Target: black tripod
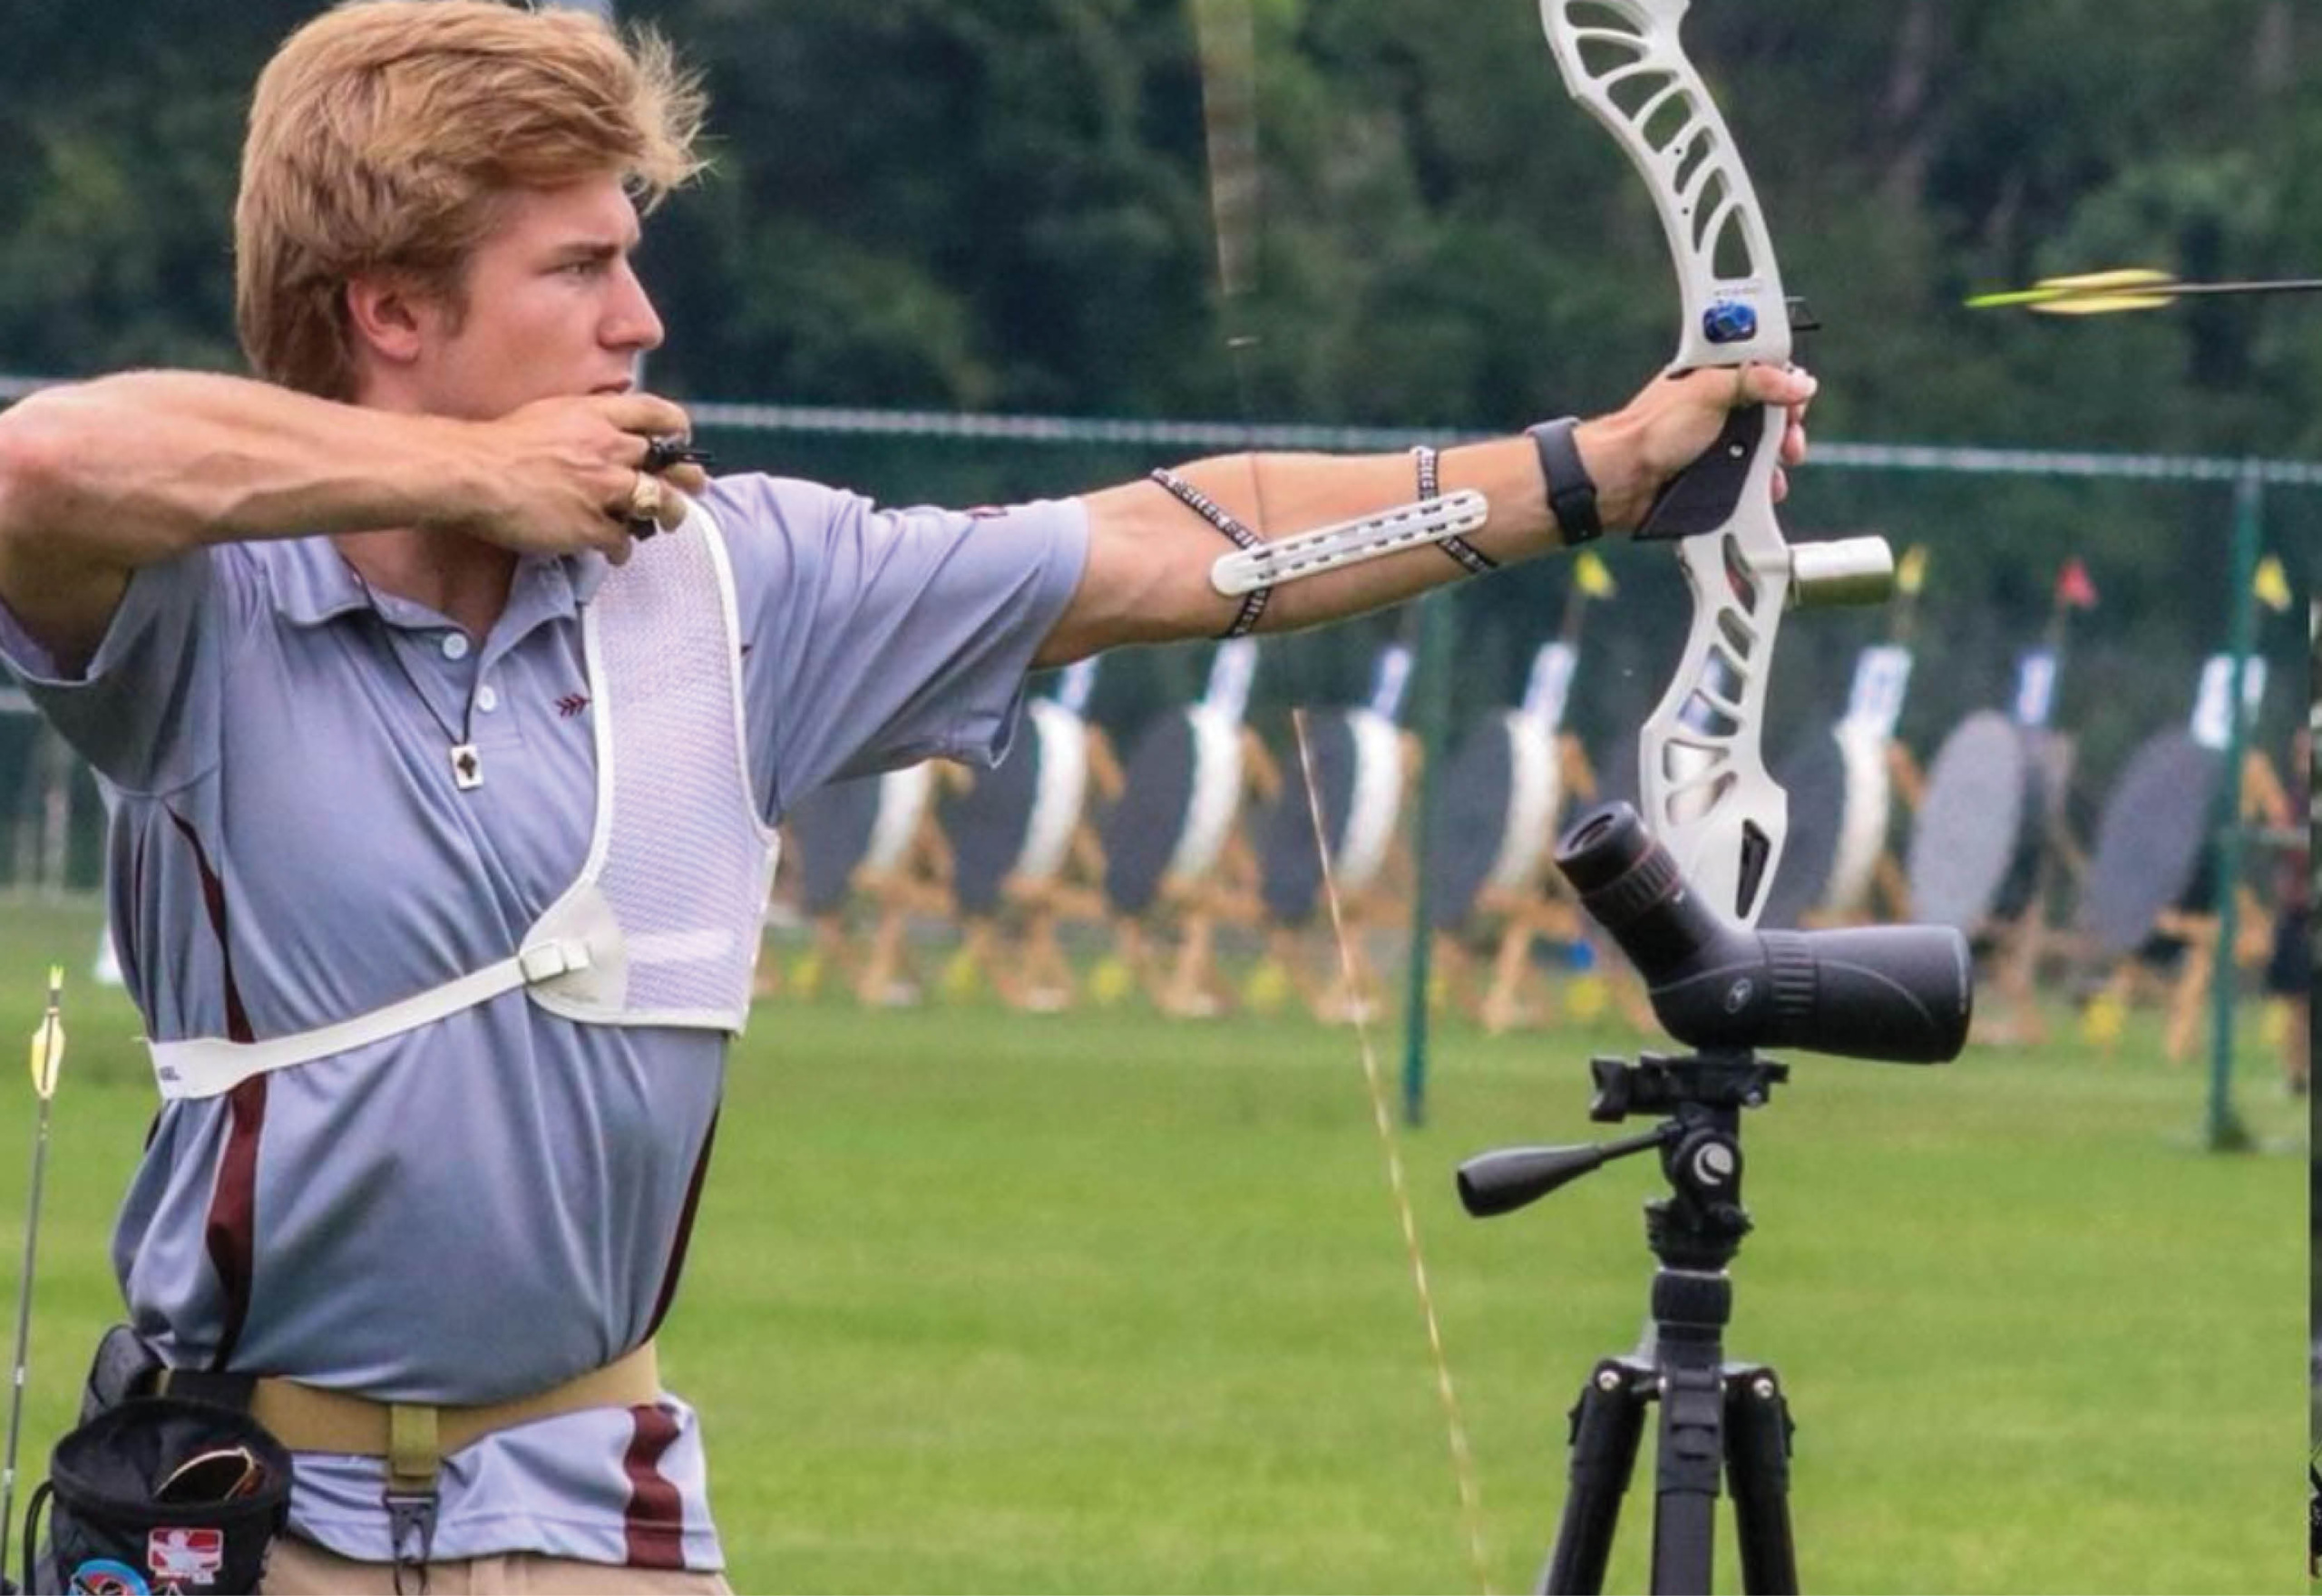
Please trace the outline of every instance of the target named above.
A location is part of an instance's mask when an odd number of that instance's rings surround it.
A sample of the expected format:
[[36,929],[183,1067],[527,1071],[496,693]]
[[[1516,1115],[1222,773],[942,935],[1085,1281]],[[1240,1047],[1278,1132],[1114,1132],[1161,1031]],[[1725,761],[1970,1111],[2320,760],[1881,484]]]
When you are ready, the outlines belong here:
[[1645,1203],[1647,1241],[1658,1262],[1651,1290],[1652,1333],[1636,1353],[1604,1359],[1592,1372],[1571,1415],[1569,1493],[1542,1591],[1599,1592],[1621,1505],[1635,1463],[1646,1404],[1660,1402],[1651,1584],[1654,1593],[1708,1593],[1712,1583],[1714,1508],[1722,1474],[1732,1484],[1745,1590],[1759,1593],[1795,1593],[1799,1588],[1788,1508],[1790,1421],[1778,1377],[1770,1367],[1725,1363],[1722,1334],[1732,1315],[1732,1284],[1724,1271],[1751,1225],[1741,1201],[1740,1112],[1762,1104],[1789,1069],[1744,1051],[1590,1061],[1596,1087],[1591,1119],[1615,1124],[1634,1113],[1669,1116],[1651,1131],[1619,1142],[1587,1146],[1512,1149],[1482,1154],[1459,1170],[1462,1203],[1478,1218],[1524,1206],[1617,1157],[1657,1148],[1673,1194]]

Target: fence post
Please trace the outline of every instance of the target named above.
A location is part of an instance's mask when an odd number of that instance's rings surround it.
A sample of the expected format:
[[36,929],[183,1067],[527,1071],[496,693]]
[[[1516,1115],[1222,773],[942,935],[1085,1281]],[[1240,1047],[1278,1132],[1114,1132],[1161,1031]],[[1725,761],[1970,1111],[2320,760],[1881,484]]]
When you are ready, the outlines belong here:
[[2232,1109],[2231,1088],[2234,1058],[2234,1021],[2238,995],[2239,890],[2244,851],[2241,818],[2242,769],[2248,744],[2249,720],[2244,699],[2245,682],[2255,641],[2255,577],[2261,542],[2263,486],[2258,472],[2249,468],[2237,477],[2229,598],[2229,642],[2234,662],[2229,706],[2225,778],[2220,784],[2216,816],[2220,908],[2211,991],[2211,1065],[2204,1140],[2210,1151],[2244,1151],[2252,1141]]
[[1421,764],[1414,826],[1414,882],[1408,960],[1403,1094],[1405,1124],[1415,1128],[1424,1123],[1432,939],[1428,856],[1439,779],[1447,757],[1449,706],[1449,610],[1455,600],[1450,590],[1436,590],[1420,598],[1419,640],[1412,684],[1413,722],[1421,744]]

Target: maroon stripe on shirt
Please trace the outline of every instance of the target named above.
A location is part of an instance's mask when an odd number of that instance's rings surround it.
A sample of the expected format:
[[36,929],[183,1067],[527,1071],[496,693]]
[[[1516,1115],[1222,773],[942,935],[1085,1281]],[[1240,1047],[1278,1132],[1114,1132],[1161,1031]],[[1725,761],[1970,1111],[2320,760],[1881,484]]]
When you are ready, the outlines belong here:
[[712,1152],[717,1123],[717,1114],[713,1114],[682,1207],[668,1260],[652,1316],[645,1333],[647,1339],[657,1332],[673,1301],[689,1245],[689,1240]]
[[630,1407],[636,1430],[623,1461],[632,1491],[624,1515],[627,1566],[676,1571],[684,1569],[681,1497],[677,1486],[659,1474],[659,1460],[679,1434],[676,1421],[658,1406],[648,1404]]
[[[205,1229],[205,1247],[224,1295],[221,1334],[211,1366],[220,1371],[228,1367],[249,1315],[254,1278],[255,1190],[258,1147],[265,1115],[268,1076],[259,1074],[242,1082],[227,1095],[229,1126],[226,1144],[220,1155]],[[205,909],[219,948],[228,1036],[238,1043],[255,1040],[233,974],[223,881],[208,859],[197,832],[184,819],[171,811],[170,817],[191,852],[201,882]]]
[[268,1076],[261,1073],[239,1083],[227,1096],[230,1124],[226,1145],[221,1154],[205,1231],[207,1251],[225,1296],[222,1330],[212,1367],[225,1371],[245,1325],[251,1302],[254,1277],[255,1188],[259,1143],[264,1122]]
[[[137,915],[133,912],[111,918],[107,934],[115,937],[117,956],[122,943],[128,946],[128,956],[120,959],[125,974],[134,982],[142,967],[142,951],[136,943]],[[132,854],[130,903],[142,904],[146,856],[146,833],[141,830],[134,839]]]
[[171,818],[191,851],[201,881],[205,908],[219,946],[228,1039],[244,1043],[255,1040],[232,972],[230,945],[227,932],[227,912],[222,880],[211,865],[192,826],[171,811]]

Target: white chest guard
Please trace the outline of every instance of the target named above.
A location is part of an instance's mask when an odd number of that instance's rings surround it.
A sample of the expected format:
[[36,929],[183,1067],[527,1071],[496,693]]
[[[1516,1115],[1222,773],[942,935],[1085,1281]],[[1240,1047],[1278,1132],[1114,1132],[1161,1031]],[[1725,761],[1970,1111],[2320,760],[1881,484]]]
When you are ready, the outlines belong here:
[[151,1044],[153,1066],[164,1098],[213,1097],[257,1074],[309,1062],[395,1036],[520,988],[545,1010],[585,1023],[743,1030],[779,837],[758,818],[748,773],[739,674],[740,643],[735,589],[721,530],[698,503],[679,530],[637,544],[629,562],[610,571],[580,618],[594,716],[598,798],[590,849],[578,879],[537,920],[510,958],[361,1016],[298,1034],[248,1044],[210,1037]]

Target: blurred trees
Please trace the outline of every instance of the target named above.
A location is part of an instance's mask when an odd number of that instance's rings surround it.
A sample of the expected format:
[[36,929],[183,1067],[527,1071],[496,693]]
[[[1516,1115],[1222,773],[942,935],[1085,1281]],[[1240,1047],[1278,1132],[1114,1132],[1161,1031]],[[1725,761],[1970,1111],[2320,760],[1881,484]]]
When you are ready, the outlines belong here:
[[[1672,347],[1675,294],[1649,200],[1610,140],[1563,95],[1530,0],[1254,0],[1263,186],[1246,354],[1229,355],[1206,196],[1200,82],[1187,0],[631,0],[619,8],[675,37],[712,86],[714,172],[656,219],[643,261],[672,329],[652,380],[682,397],[1113,415],[1210,415],[1486,428],[1616,404]],[[2197,277],[2322,276],[2322,20],[2293,0],[1697,0],[1686,25],[1764,200],[1787,280],[1828,324],[1805,351],[1826,382],[1815,419],[1821,437],[2322,458],[2322,298],[2212,300],[2158,315],[2081,323],[1959,309],[1966,293],[2067,269],[2150,264]],[[314,0],[195,6],[166,0],[14,0],[0,65],[0,372],[73,375],[147,361],[231,366],[229,215],[242,104],[259,63]],[[2061,557],[2087,551],[2113,599],[2187,657],[2220,636],[2213,589],[2229,527],[2223,491],[2102,492],[2016,480],[1867,484],[1821,472],[1801,482],[1800,524],[1864,524],[1937,542],[1950,602],[2035,629]],[[998,464],[980,478],[900,443],[850,455],[854,480],[889,497],[1067,489],[1088,482]],[[2275,548],[2310,582],[2317,494],[2277,494]],[[1527,603],[1512,586],[1476,605]]]
[[[1830,381],[1823,423],[1847,435],[2063,443],[2240,453],[2322,453],[2322,318],[2310,301],[2238,301],[2091,327],[1958,312],[1964,292],[2069,268],[2152,263],[2200,277],[2322,272],[2322,97],[2298,92],[2322,64],[2322,28],[2290,0],[1704,0],[1689,17],[1691,48],[1718,88],[1771,218],[1787,276],[1831,326],[1811,353]],[[1147,414],[1228,408],[1202,161],[1201,92],[1185,0],[636,0],[620,9],[674,35],[711,82],[717,170],[668,208],[650,241],[649,271],[676,326],[658,379],[696,394],[922,406]],[[1437,0],[1256,0],[1263,164],[1255,404],[1270,415],[1495,426],[1550,409],[1613,402],[1667,348],[1673,297],[1650,206],[1608,141],[1564,99],[1528,3],[1446,10]],[[61,0],[15,0],[0,92],[0,368],[71,374],[135,361],[230,362],[228,219],[242,102],[260,61],[313,0],[251,0],[229,8],[110,0],[101,20]]]

